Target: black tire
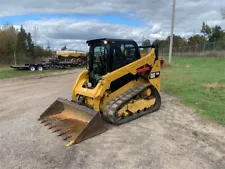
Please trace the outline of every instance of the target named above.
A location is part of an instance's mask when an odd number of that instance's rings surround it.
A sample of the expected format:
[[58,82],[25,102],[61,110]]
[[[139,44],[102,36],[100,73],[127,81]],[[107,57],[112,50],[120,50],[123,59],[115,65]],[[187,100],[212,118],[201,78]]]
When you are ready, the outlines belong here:
[[37,69],[39,71],[43,71],[43,66],[38,66]]
[[35,66],[31,65],[29,68],[30,71],[35,71],[36,70]]

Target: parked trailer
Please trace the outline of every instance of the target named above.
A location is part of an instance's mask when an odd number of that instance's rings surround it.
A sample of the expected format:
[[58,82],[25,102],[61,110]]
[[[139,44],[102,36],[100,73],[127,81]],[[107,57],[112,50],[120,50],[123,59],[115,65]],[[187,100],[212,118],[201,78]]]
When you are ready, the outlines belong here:
[[72,62],[53,60],[49,60],[51,61],[44,62],[37,64],[25,64],[21,66],[9,66],[12,68],[19,70],[25,70],[36,71],[34,70],[43,71],[45,69],[50,69],[48,68],[55,69],[68,69],[72,67],[78,67],[82,66],[82,63],[78,63]]
[[12,68],[19,70],[28,70],[33,71],[38,70],[39,71],[43,71],[43,70],[48,68],[47,65],[43,64],[23,64],[25,65],[17,66],[9,66]]

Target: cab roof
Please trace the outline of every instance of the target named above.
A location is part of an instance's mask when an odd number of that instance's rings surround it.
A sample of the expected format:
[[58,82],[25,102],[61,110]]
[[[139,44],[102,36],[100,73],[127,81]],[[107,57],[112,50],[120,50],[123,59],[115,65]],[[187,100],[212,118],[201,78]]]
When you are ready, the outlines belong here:
[[105,40],[109,42],[129,42],[136,43],[134,40],[130,39],[118,39],[106,38],[102,38],[100,39],[87,40],[89,41],[85,42],[89,44],[94,43],[101,42]]

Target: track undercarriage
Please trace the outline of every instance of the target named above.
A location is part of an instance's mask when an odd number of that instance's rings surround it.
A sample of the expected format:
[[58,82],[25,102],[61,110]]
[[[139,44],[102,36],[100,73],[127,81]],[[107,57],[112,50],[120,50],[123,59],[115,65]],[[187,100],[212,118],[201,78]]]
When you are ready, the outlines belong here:
[[161,102],[161,98],[157,90],[153,85],[149,84],[139,84],[127,91],[120,96],[114,99],[106,105],[103,114],[104,119],[111,123],[119,125],[124,124],[130,121],[138,118],[142,116],[153,112],[158,110],[160,108]]

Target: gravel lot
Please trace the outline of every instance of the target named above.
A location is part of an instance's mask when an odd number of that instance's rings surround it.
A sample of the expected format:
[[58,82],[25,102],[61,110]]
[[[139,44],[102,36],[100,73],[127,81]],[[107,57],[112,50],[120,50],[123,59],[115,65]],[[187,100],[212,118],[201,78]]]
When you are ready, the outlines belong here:
[[61,73],[53,73],[42,76],[37,76],[4,80],[0,80],[0,168],[4,169],[21,168],[33,168],[66,168],[73,169],[77,168],[90,169],[124,168],[130,169],[134,168],[171,169],[225,169],[225,128],[211,122],[201,119],[193,113],[191,109],[182,105],[175,97],[162,93],[162,105],[161,110],[119,127],[115,126],[111,127],[108,131],[100,135],[68,148],[65,147],[65,143],[55,135],[50,132],[37,121],[40,114],[54,101],[59,97],[70,99],[73,84],[80,70],[74,70]]

